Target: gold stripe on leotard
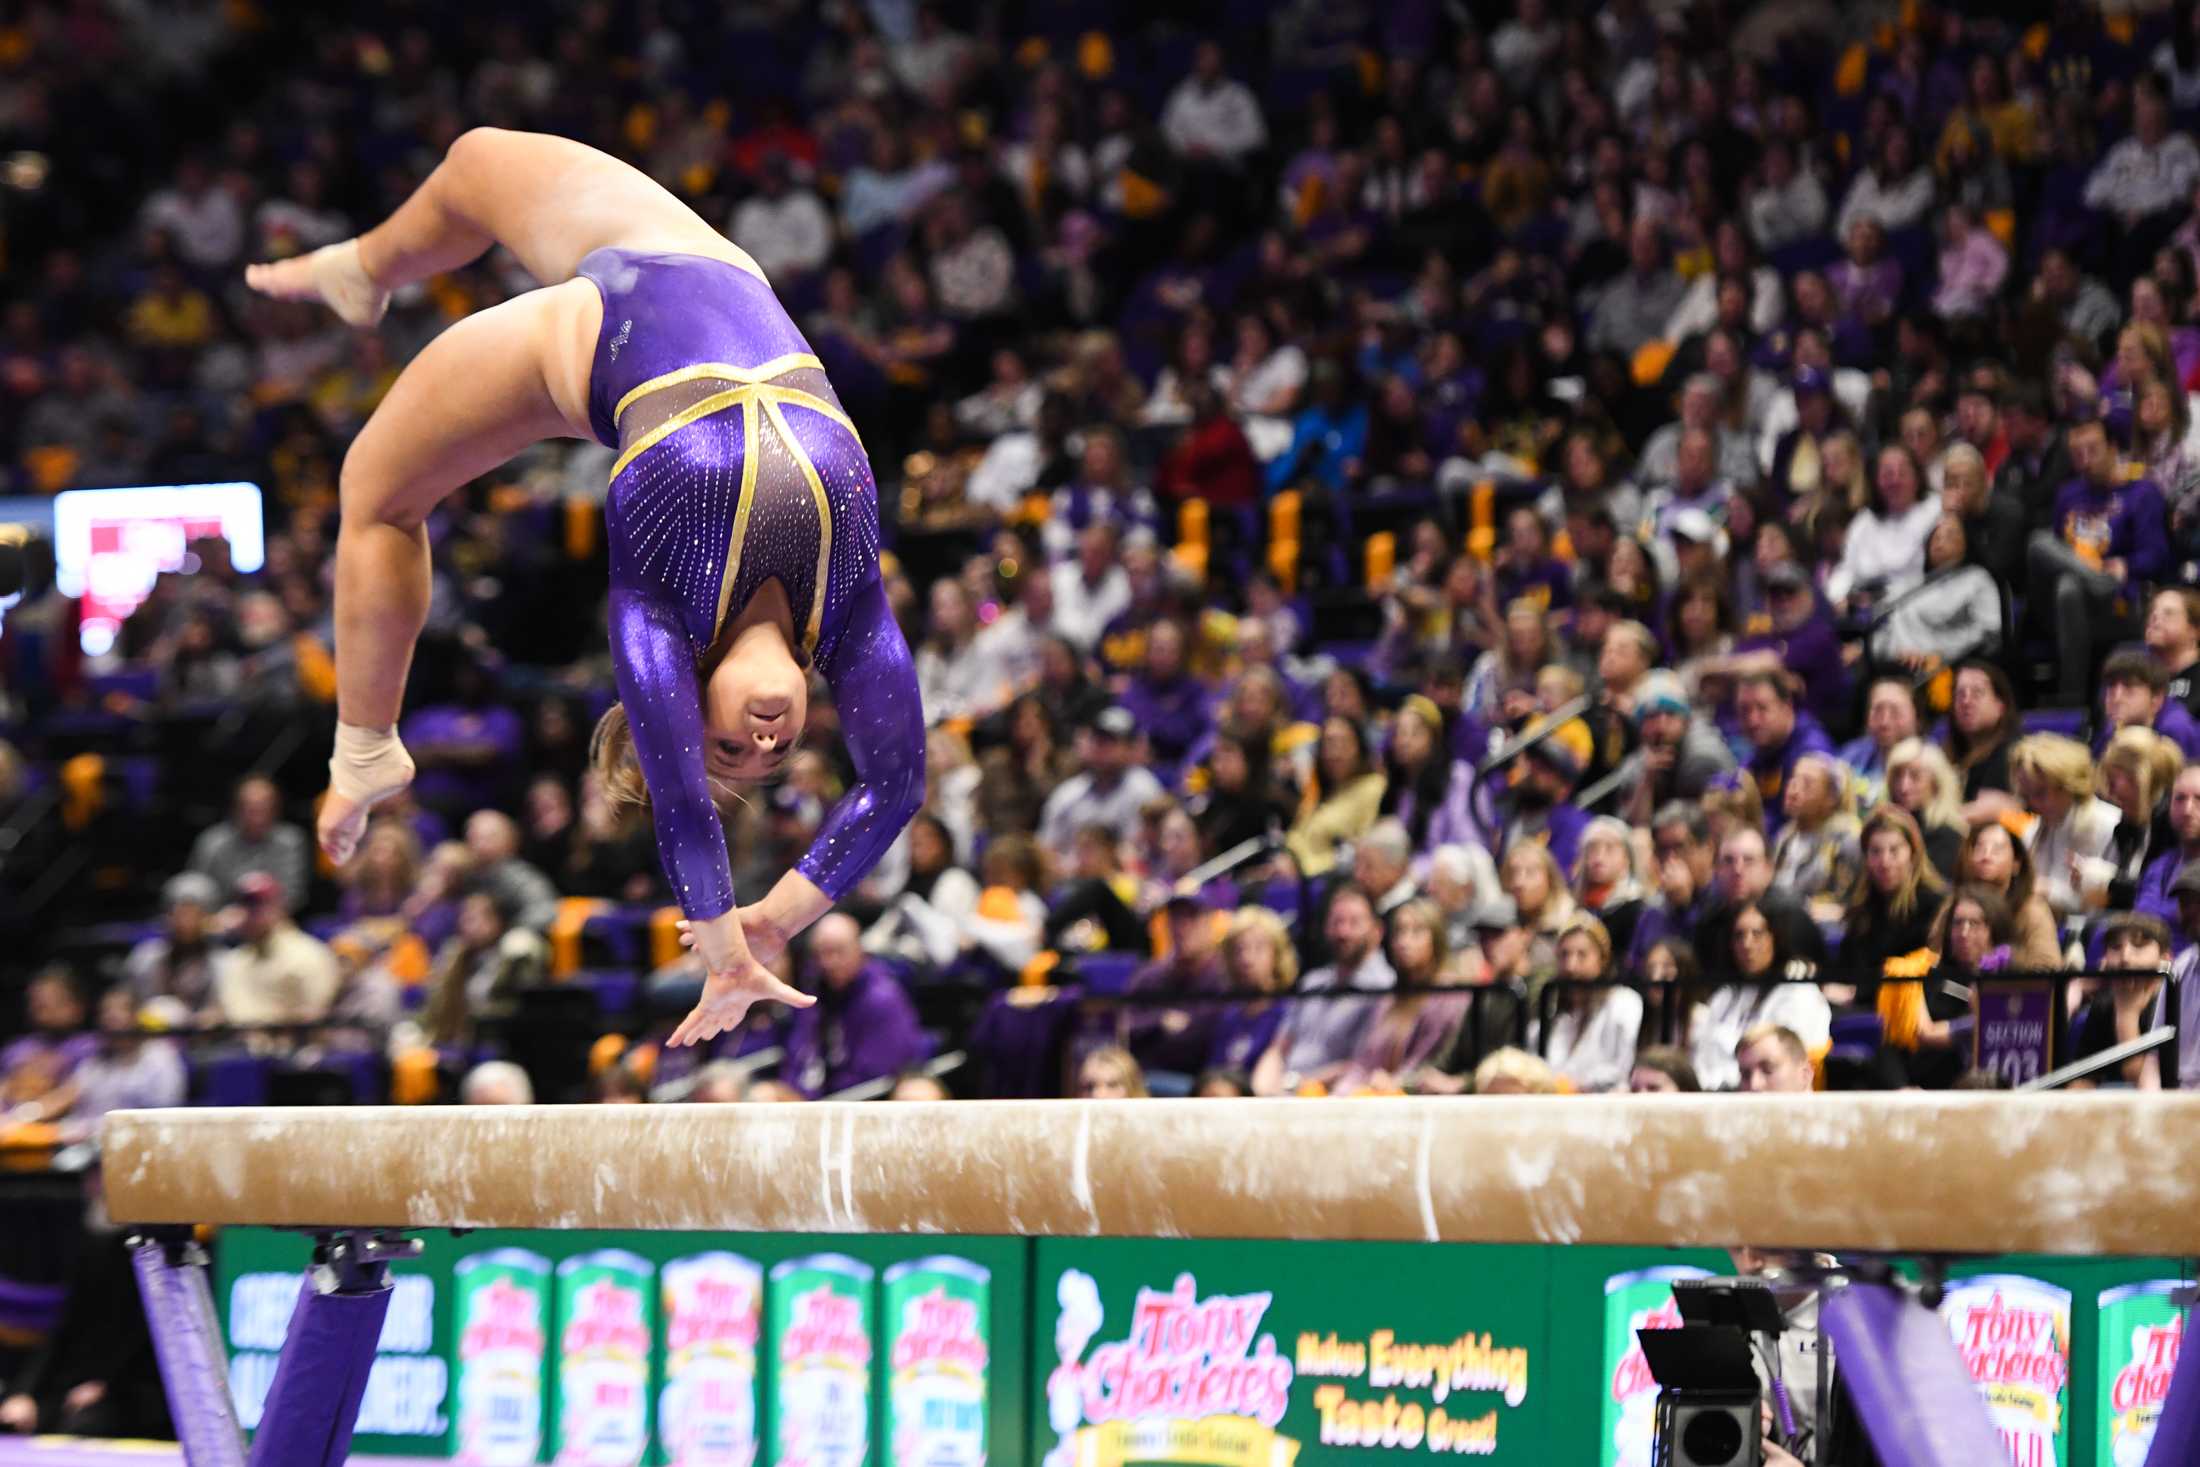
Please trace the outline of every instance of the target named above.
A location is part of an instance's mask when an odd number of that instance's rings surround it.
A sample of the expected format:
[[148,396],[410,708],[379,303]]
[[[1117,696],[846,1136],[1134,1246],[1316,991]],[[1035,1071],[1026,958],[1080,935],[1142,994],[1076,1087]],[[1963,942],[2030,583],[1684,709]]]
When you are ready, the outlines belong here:
[[698,363],[646,380],[626,393],[614,407],[613,418],[615,427],[628,408],[640,399],[657,391],[691,381],[711,379],[744,385],[762,384],[788,372],[806,368],[823,371],[823,363],[812,353],[788,353],[753,367],[744,368],[722,363]]
[[746,401],[757,389],[743,385],[704,398],[681,410],[643,434],[618,455],[610,472],[610,479],[614,480],[639,455],[680,429]]
[[821,633],[822,617],[825,606],[833,533],[833,519],[827,494],[820,475],[809,453],[793,433],[784,415],[778,393],[764,397],[763,405],[781,439],[800,467],[812,491],[819,519],[819,550],[811,604],[803,636],[803,651],[806,660],[814,655]]
[[755,389],[764,400],[780,404],[797,406],[816,413],[844,428],[856,439],[859,449],[863,446],[860,433],[850,418],[838,407],[829,401],[800,389],[784,387],[774,384]]
[[759,452],[759,404],[748,402],[743,405],[743,458],[740,488],[722,577],[712,635],[714,641],[723,628],[728,615],[730,599],[739,574],[756,483]]

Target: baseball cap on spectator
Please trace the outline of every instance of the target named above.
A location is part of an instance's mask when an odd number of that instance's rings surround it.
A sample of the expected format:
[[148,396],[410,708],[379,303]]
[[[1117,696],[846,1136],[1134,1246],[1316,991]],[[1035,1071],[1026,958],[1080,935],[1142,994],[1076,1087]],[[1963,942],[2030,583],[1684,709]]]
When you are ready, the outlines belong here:
[[281,884],[274,876],[266,872],[255,871],[247,873],[236,882],[236,896],[240,902],[256,905],[281,902],[284,894]]
[[[1523,731],[1523,741],[1530,741],[1522,757],[1541,764],[1569,781],[1578,781],[1593,751],[1593,739],[1580,719],[1570,719],[1550,730],[1548,718],[1538,718]],[[1542,737],[1547,728],[1548,736]]]
[[1104,737],[1127,740],[1136,737],[1138,730],[1136,718],[1129,710],[1119,705],[1112,705],[1103,709],[1094,716],[1091,726],[1094,732]]
[[210,910],[219,905],[219,890],[213,879],[199,872],[183,872],[169,879],[162,888],[163,908],[170,910],[187,904]]
[[1808,394],[1825,395],[1831,392],[1830,380],[1825,372],[1816,367],[1804,366],[1795,370],[1792,386],[1795,396],[1799,399]]
[[1684,687],[1676,674],[1660,669],[1646,674],[1636,690],[1632,716],[1638,726],[1649,717],[1661,713],[1688,715],[1693,712]]

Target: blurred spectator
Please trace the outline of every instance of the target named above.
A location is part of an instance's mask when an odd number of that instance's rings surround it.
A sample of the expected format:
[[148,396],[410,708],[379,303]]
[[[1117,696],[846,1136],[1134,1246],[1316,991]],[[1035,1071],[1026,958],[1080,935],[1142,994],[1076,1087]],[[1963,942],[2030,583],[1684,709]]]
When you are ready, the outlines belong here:
[[[1762,831],[1745,827],[1729,833],[1717,848],[1716,897],[1694,929],[1706,972],[1717,977],[1745,971],[1736,955],[1738,950],[1732,929],[1742,910],[1756,911],[1765,921],[1783,960],[1814,964],[1823,961],[1826,949],[1823,935],[1800,900],[1773,885],[1773,870]],[[1752,963],[1746,971],[1760,975],[1772,966]]]
[[462,655],[452,670],[452,699],[412,708],[399,727],[404,744],[419,768],[410,793],[423,805],[455,821],[463,813],[488,804],[502,804],[519,791],[527,729],[517,710],[498,701],[490,674],[475,656]]
[[519,858],[520,832],[516,822],[497,810],[478,810],[466,822],[466,846],[473,862],[469,880],[474,886],[492,896],[513,925],[540,931],[546,930],[556,917],[558,896],[548,877]]
[[1929,947],[1936,918],[1943,904],[1948,883],[1932,866],[1916,822],[1904,809],[1884,804],[1866,815],[1860,835],[1861,871],[1847,897],[1840,954],[1844,970],[1854,973],[1868,996],[1871,982],[1886,974],[1891,964],[1916,957]]
[[2145,625],[2144,645],[2166,675],[2165,690],[2170,698],[2184,705],[2186,711],[2200,718],[2200,592],[2182,586],[2158,591],[2149,607]]
[[1566,1093],[1566,1083],[1549,1065],[1539,1058],[1516,1048],[1506,1047],[1489,1054],[1476,1068],[1473,1075],[1472,1093],[1482,1096],[1517,1095],[1549,1095]]
[[1628,239],[1628,270],[1605,288],[1591,319],[1587,341],[1592,350],[1610,350],[1629,356],[1656,338],[1686,290],[1684,284],[1668,266],[1666,239],[1656,220],[1639,215],[1630,227]]
[[1304,877],[1327,875],[1338,863],[1340,847],[1362,836],[1378,817],[1388,780],[1370,758],[1365,735],[1359,725],[1349,718],[1331,717],[1323,723],[1317,763],[1316,800],[1291,831],[1286,844]]
[[140,1006],[162,996],[178,1000],[193,1016],[205,1012],[212,1003],[216,954],[211,938],[211,920],[222,899],[214,880],[194,871],[173,876],[163,887],[163,931],[136,944],[123,962],[123,985]]
[[469,1105],[528,1105],[534,1103],[533,1087],[526,1071],[510,1061],[492,1060],[477,1064],[467,1072],[460,1085],[460,1102]]
[[1846,771],[1830,756],[1812,754],[1797,760],[1783,794],[1783,810],[1788,820],[1771,853],[1775,883],[1813,909],[1820,903],[1840,904],[1858,872],[1859,826],[1855,816],[1845,808]]
[[188,1086],[187,1067],[175,1041],[154,1037],[161,1026],[157,1005],[141,1015],[130,993],[118,987],[101,996],[98,1007],[98,1047],[77,1068],[70,1080],[71,1102],[67,1109],[67,1135],[87,1138],[96,1134],[99,1121],[111,1110],[175,1107],[185,1103]]
[[1811,713],[1797,707],[1797,695],[1786,672],[1754,672],[1739,680],[1735,696],[1737,719],[1751,749],[1746,770],[1767,810],[1770,827],[1776,832],[1785,822],[1784,808],[1778,804],[1798,762],[1808,755],[1832,756],[1834,747],[1825,729]]
[[809,934],[807,966],[816,977],[817,1004],[794,1013],[786,1032],[783,1071],[806,1097],[816,1098],[894,1073],[929,1056],[934,1044],[921,1029],[913,1006],[899,981],[864,956],[860,929],[854,918],[840,912],[821,919]]
[[1938,747],[1912,737],[1896,745],[1889,755],[1885,801],[1909,814],[1920,829],[1932,867],[1943,874],[1952,874],[1965,833],[1960,780]]
[[2200,726],[2185,705],[2168,698],[2169,675],[2151,655],[2140,649],[2113,653],[2100,668],[2101,709],[2095,721],[2092,749],[2097,758],[2120,731],[2137,728],[2155,732],[2174,745],[2186,759],[2200,758]]
[[1645,1046],[1635,1054],[1628,1087],[1631,1093],[1698,1093],[1702,1088],[1684,1050],[1667,1046]]
[[1398,977],[1382,952],[1383,934],[1368,893],[1347,881],[1332,890],[1323,932],[1333,961],[1303,977],[1296,991],[1306,994],[1337,994],[1331,997],[1303,998],[1290,1005],[1274,1042],[1260,1059],[1253,1074],[1256,1092],[1263,1095],[1293,1094],[1327,1068],[1349,1061],[1384,1002],[1377,995],[1395,987]]
[[1734,1057],[1740,1078],[1738,1089],[1753,1093],[1808,1093],[1815,1088],[1815,1078],[1809,1052],[1803,1040],[1792,1030],[1777,1024],[1759,1024],[1743,1036]]
[[1541,1039],[1540,1050],[1555,1070],[1583,1094],[1615,1090],[1626,1083],[1643,1016],[1643,998],[1636,990],[1607,982],[1612,976],[1612,942],[1602,923],[1588,914],[1577,914],[1561,929],[1556,945],[1556,981],[1563,985],[1557,1012]]
[[1097,1100],[1117,1100],[1149,1097],[1146,1079],[1137,1062],[1126,1050],[1116,1046],[1107,1046],[1094,1050],[1083,1058],[1078,1069],[1077,1094],[1083,1098]]
[[124,1231],[105,1224],[88,1229],[70,1264],[63,1312],[58,1328],[24,1358],[0,1388],[0,1433],[55,1433],[87,1437],[164,1438],[173,1430]]
[[491,891],[481,890],[468,894],[458,905],[457,930],[435,957],[423,1020],[428,1039],[439,1047],[472,1048],[482,1021],[509,1016],[520,988],[543,979],[547,966],[548,948],[538,933],[511,924],[508,911]]
[[2106,857],[2121,817],[2115,806],[2094,797],[2094,763],[2083,744],[2061,736],[2041,733],[2020,739],[2011,751],[2010,766],[2016,792],[2032,822],[2028,841],[2043,896],[2059,921],[2083,913],[2107,887],[2115,868]]
[[2038,891],[2031,849],[2001,821],[1987,821],[1971,827],[1953,876],[1960,883],[1979,889],[1998,899],[2009,915],[2007,941],[2010,945],[2010,966],[2020,971],[2051,971],[2062,966],[2062,945],[2054,915]]
[[802,277],[819,268],[827,259],[833,244],[831,221],[815,191],[793,183],[788,158],[776,153],[766,156],[759,171],[757,191],[744,200],[734,212],[726,230],[730,238],[748,252],[782,290],[798,284]]
[[[2171,971],[2172,941],[2168,927],[2158,917],[2144,913],[2120,913],[2103,923],[2101,964],[2107,970],[2133,975],[2103,979],[2072,1026],[2073,1063],[2140,1038],[2165,986],[2164,977]],[[2074,1083],[2072,1088],[2127,1085],[2143,1090],[2180,1089],[2176,1065],[2179,1050],[2173,1045],[2124,1061],[2120,1067]]]
[[2159,578],[2166,565],[2166,522],[2161,492],[2150,480],[2121,481],[2116,453],[2100,420],[2073,424],[2066,438],[2078,476],[2055,494],[2050,530],[2033,536],[2029,546],[2030,591],[2051,609],[2060,690],[2067,702],[2083,702],[2096,637],[2111,626],[2118,599],[2138,600],[2141,586]]
[[236,893],[240,913],[234,929],[238,944],[218,957],[215,967],[214,998],[222,1023],[241,1026],[312,1024],[327,1017],[342,985],[337,960],[326,945],[296,927],[285,910],[283,890],[274,877],[254,870],[240,879]]
[[1173,150],[1194,163],[1211,161],[1235,167],[1267,144],[1267,130],[1261,109],[1252,92],[1242,83],[1225,76],[1222,46],[1212,41],[1202,41],[1194,52],[1193,72],[1171,91],[1160,118],[1162,133]]
[[80,1066],[97,1053],[98,1039],[85,1031],[89,1011],[82,985],[71,971],[56,964],[35,974],[23,993],[28,1032],[0,1049],[0,1125],[56,1119],[66,1112],[75,1095],[71,1082]]
[[1243,997],[1219,1011],[1211,1035],[1207,1069],[1222,1068],[1249,1076],[1271,1046],[1289,1005],[1273,997],[1294,987],[1298,976],[1298,957],[1282,918],[1264,908],[1245,906],[1232,915],[1222,946],[1223,966],[1229,990]]
[[[1177,892],[1163,906],[1167,951],[1134,973],[1125,986],[1125,993],[1162,996],[1219,994],[1230,986],[1220,947],[1217,915],[1194,894]],[[1189,1077],[1204,1067],[1224,1012],[1220,1005],[1196,1002],[1184,1007],[1166,1007],[1150,1002],[1121,1010],[1121,1042],[1147,1072],[1168,1071]]]
[[912,1071],[899,1077],[885,1098],[891,1101],[919,1101],[936,1102],[952,1100],[953,1094],[942,1081],[928,1074]]
[[170,185],[151,194],[141,213],[141,226],[148,232],[166,235],[186,265],[200,272],[220,272],[238,261],[245,245],[245,216],[236,192],[227,181],[218,179],[202,158],[188,157],[179,166]]
[[1974,658],[1955,668],[1950,718],[1943,736],[1949,760],[1962,777],[1966,820],[1977,821],[2014,807],[2010,757],[2022,730],[2021,711],[2006,671],[1994,662]]
[[1138,722],[1128,709],[1112,705],[1099,713],[1077,739],[1082,772],[1064,781],[1050,796],[1041,815],[1039,833],[1042,844],[1054,850],[1067,850],[1074,833],[1098,824],[1121,840],[1129,838],[1139,811],[1167,794],[1150,770],[1137,761],[1142,748]]
[[229,819],[207,828],[193,845],[188,869],[212,878],[226,902],[241,899],[243,878],[258,872],[274,878],[285,910],[296,910],[308,893],[308,843],[304,830],[281,821],[281,795],[273,780],[254,774],[237,784]]
[[1051,626],[1081,654],[1094,652],[1107,626],[1131,607],[1131,582],[1117,558],[1118,538],[1113,525],[1094,521],[1078,533],[1076,555],[1051,569],[1055,608]]
[[731,1061],[711,1061],[697,1071],[686,1098],[692,1103],[737,1103],[746,1098],[749,1087],[745,1071]]
[[[1309,1078],[1333,1094],[1395,1094],[1414,1087],[1426,1068],[1451,1050],[1470,1011],[1469,996],[1417,991],[1387,998],[1341,1068]],[[1453,985],[1459,970],[1453,962],[1440,912],[1427,900],[1417,899],[1403,904],[1391,917],[1388,951],[1399,985],[1422,989]]]

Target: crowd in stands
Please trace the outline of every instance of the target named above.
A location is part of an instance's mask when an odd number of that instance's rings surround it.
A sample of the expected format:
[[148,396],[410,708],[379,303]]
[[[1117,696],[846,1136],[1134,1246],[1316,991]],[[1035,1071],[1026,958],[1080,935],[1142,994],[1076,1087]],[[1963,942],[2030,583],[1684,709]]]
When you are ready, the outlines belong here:
[[[435,603],[402,734],[421,774],[340,871],[310,849],[318,749],[223,789],[176,757],[157,776],[227,808],[175,868],[123,871],[99,919],[143,919],[135,944],[23,970],[29,1031],[0,1057],[0,1111],[17,1122],[82,1126],[111,1106],[183,1099],[177,1034],[210,1027],[253,1054],[377,1059],[392,1099],[570,1097],[512,1064],[534,994],[624,972],[584,1079],[593,1098],[799,1099],[834,1093],[1429,1094],[1967,1084],[1969,986],[2008,973],[2135,971],[2056,984],[2062,1059],[2100,1052],[2200,1003],[2200,428],[2200,8],[1508,0],[1287,0],[1184,15],[1110,2],[413,5],[369,0],[322,24],[247,5],[28,5],[0,22],[0,142],[9,254],[0,320],[0,476],[9,492],[247,478],[268,494],[265,567],[243,575],[208,541],[91,657],[40,567],[0,633],[0,804],[58,787],[57,822],[98,800],[68,781],[87,719],[133,726],[239,707],[318,731],[330,720],[330,553],[343,448],[413,351],[453,321],[533,283],[502,254],[400,295],[376,334],[241,290],[240,264],[343,239],[385,215],[469,125],[555,129],[631,159],[758,257],[828,368],[874,455],[892,598],[916,653],[928,730],[926,806],[882,865],[784,961],[821,1003],[763,1015],[704,1057],[657,1049],[702,976],[679,955],[649,832],[621,825],[588,763],[588,728],[611,695],[602,631],[601,446],[544,444],[469,487],[431,520]],[[759,893],[799,856],[847,778],[828,702],[813,698],[813,729],[783,779],[728,810],[738,890]],[[2200,1085],[2200,1022],[2105,1081]],[[220,100],[122,146],[86,115],[175,116],[173,97]]]

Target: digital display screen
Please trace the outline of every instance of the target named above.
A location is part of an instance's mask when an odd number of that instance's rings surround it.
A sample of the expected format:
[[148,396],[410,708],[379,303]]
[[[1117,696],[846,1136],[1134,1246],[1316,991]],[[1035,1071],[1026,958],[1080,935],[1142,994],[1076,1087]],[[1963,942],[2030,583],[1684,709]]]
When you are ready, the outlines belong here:
[[237,483],[67,491],[53,500],[56,581],[64,594],[81,599],[80,644],[87,655],[100,657],[112,649],[122,623],[150,593],[159,574],[195,572],[197,566],[187,547],[194,541],[213,537],[226,542],[234,569],[245,574],[258,571],[264,562],[264,531],[261,490],[255,484]]

